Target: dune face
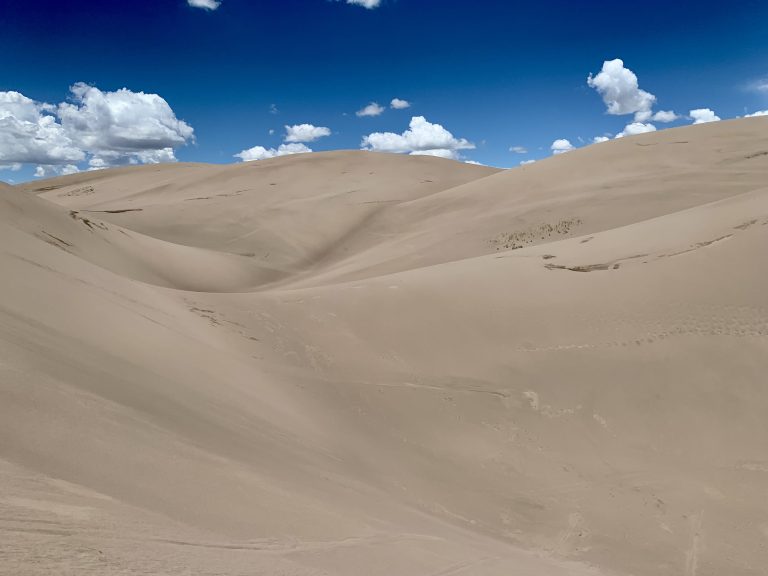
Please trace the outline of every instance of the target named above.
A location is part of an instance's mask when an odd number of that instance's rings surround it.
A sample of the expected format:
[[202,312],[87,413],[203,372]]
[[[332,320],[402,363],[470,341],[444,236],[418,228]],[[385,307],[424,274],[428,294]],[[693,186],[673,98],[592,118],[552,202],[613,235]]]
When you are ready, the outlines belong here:
[[754,118],[662,131],[600,144],[506,172],[433,158],[354,152],[318,153],[230,166],[178,164],[90,172],[0,189],[0,574],[457,575],[758,575],[768,566],[768,393],[765,388],[768,365],[768,119]]

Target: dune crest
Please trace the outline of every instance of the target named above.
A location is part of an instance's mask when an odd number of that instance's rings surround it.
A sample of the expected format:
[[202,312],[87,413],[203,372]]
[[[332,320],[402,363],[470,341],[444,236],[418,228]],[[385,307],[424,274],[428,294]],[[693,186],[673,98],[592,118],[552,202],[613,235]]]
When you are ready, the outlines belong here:
[[600,144],[508,171],[431,158],[354,151],[310,154],[228,166],[181,164],[119,168],[0,188],[0,574],[251,574],[412,576],[537,574],[556,576],[759,574],[768,563],[767,442],[768,275],[764,265],[768,233],[768,118],[753,118],[661,131]]

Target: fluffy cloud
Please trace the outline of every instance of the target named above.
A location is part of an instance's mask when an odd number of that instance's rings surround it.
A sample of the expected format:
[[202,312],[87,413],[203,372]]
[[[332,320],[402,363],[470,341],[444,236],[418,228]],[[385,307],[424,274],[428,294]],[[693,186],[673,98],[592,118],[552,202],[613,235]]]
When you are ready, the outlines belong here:
[[529,151],[524,147],[522,146],[511,146],[509,149],[510,152],[518,154],[525,154]]
[[624,129],[624,130],[615,136],[615,138],[621,138],[625,136],[630,136],[645,133],[652,132],[657,130],[653,124],[647,123],[637,122],[628,124]]
[[376,151],[398,153],[423,154],[458,159],[460,150],[474,149],[475,145],[465,139],[454,137],[452,133],[439,124],[430,123],[422,116],[416,116],[411,119],[408,130],[400,134],[388,132],[370,134],[364,137],[360,148]]
[[690,110],[689,114],[690,118],[694,120],[693,124],[699,124],[719,121],[722,119],[716,115],[714,111],[708,108],[703,108],[701,109],[696,109]]
[[123,89],[113,92],[103,92],[94,87],[79,83],[71,87],[72,101],[54,105],[34,101],[17,92],[0,92],[0,162],[39,164],[42,174],[50,174],[53,169],[45,167],[74,165],[87,159],[92,167],[104,167],[112,165],[175,161],[173,149],[194,139],[193,129],[184,122],[177,119],[173,111],[164,99],[157,95]]
[[524,160],[520,162],[520,164],[521,166],[533,164],[537,161],[532,159],[530,160]]
[[362,109],[356,112],[357,117],[365,117],[380,116],[384,111],[386,109],[375,102],[372,102],[366,106]]
[[768,110],[761,110],[763,111],[758,111],[751,114],[748,114],[744,117],[753,117],[768,116]]
[[331,130],[326,127],[318,127],[311,124],[298,124],[300,125],[285,126],[286,131],[285,142],[291,143],[308,142],[312,142],[320,138],[328,136],[331,134]]
[[260,160],[277,157],[296,154],[309,153],[313,150],[301,143],[292,143],[290,144],[282,144],[277,149],[271,148],[268,149],[262,146],[258,146],[242,151],[234,156],[244,161],[251,161]]
[[12,164],[21,163],[32,163],[49,165],[78,162],[85,159],[85,153],[73,140],[53,114],[55,107],[48,104],[36,102],[17,92],[0,92],[0,162]]
[[60,175],[66,175],[81,172],[77,166],[70,164],[65,165],[43,165],[37,166],[34,175],[39,178],[48,178]]
[[220,0],[187,0],[189,6],[209,10],[216,10],[220,6],[221,2]]
[[650,119],[657,122],[666,123],[672,122],[678,119],[680,117],[673,111],[658,111],[650,117]]
[[95,87],[79,83],[70,88],[75,103],[63,103],[58,106],[57,114],[65,131],[79,147],[98,156],[127,157],[140,157],[142,153],[159,151],[180,146],[193,139],[194,133],[192,127],[177,118],[167,102],[160,95],[134,92],[124,88],[113,92],[103,92]]
[[405,109],[411,107],[411,103],[405,100],[397,98],[393,98],[390,103],[390,107],[394,109]]
[[556,155],[572,151],[576,148],[569,140],[565,139],[557,139],[552,143],[551,147],[552,153]]
[[373,9],[379,7],[381,3],[381,0],[346,0],[346,3],[352,5],[358,5],[364,7],[368,9]]
[[608,141],[610,140],[610,138],[606,136],[597,136],[592,139],[592,144],[596,144]]
[[651,110],[656,100],[654,95],[639,88],[638,78],[632,71],[625,67],[622,59],[616,59],[604,62],[601,72],[594,76],[590,74],[588,78],[588,85],[597,90],[606,105],[608,114],[617,115],[636,114],[636,121],[644,121],[651,118]]

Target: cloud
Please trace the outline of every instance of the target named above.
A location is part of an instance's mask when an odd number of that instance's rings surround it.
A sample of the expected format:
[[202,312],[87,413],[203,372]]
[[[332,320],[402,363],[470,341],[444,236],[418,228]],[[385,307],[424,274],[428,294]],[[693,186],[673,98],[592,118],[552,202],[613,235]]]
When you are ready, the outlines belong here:
[[17,92],[0,92],[0,162],[34,164],[45,166],[73,165],[88,159],[91,166],[98,167],[135,163],[149,163],[175,161],[173,149],[194,140],[193,128],[177,118],[167,102],[158,95],[121,89],[114,92],[104,92],[87,84],[78,83],[71,87],[71,101],[53,105],[35,101]]
[[575,149],[574,145],[570,141],[566,139],[556,139],[551,145],[552,153],[556,155],[564,153],[569,152]]
[[696,109],[690,110],[689,114],[690,118],[694,120],[693,124],[699,124],[719,121],[722,119],[716,115],[714,111],[708,108],[702,108],[700,109]]
[[239,158],[244,162],[251,161],[260,160],[277,157],[296,154],[309,153],[313,150],[301,143],[292,143],[290,144],[281,144],[277,149],[271,148],[268,149],[262,146],[256,146],[252,148],[244,150],[239,153],[233,156]]
[[536,160],[531,159],[529,160],[524,160],[520,162],[520,164],[521,166],[528,165],[532,164],[536,162]]
[[129,163],[154,163],[164,161],[175,161],[173,149],[194,140],[193,128],[178,118],[165,100],[158,95],[131,91],[125,88],[112,92],[103,92],[97,88],[83,83],[78,83],[70,88],[74,103],[60,103],[56,112],[67,135],[81,148],[97,158],[107,159],[114,165]]
[[627,136],[631,136],[644,133],[653,132],[657,130],[653,124],[647,123],[638,122],[634,122],[627,125],[622,132],[618,133],[614,138],[621,138]]
[[34,176],[40,178],[48,178],[60,175],[66,175],[81,172],[77,166],[70,164],[66,165],[41,165],[37,166],[35,171]]
[[189,6],[209,10],[216,10],[221,4],[221,0],[187,0]]
[[468,149],[474,149],[475,145],[465,139],[454,137],[452,133],[439,124],[430,123],[422,116],[416,116],[411,119],[408,130],[400,134],[388,132],[379,132],[370,134],[364,137],[360,148],[376,151],[398,153],[425,154],[447,158],[457,159],[461,156],[458,151]]
[[393,109],[406,109],[411,107],[411,103],[405,100],[397,98],[393,98],[391,101],[390,106]]
[[86,156],[82,148],[76,144],[54,115],[56,107],[49,104],[35,102],[19,92],[0,92],[0,162],[9,164],[24,163],[44,164],[48,165],[78,162],[84,160]]
[[597,136],[592,139],[592,144],[596,144],[608,141],[611,139],[607,136]]
[[486,166],[486,165],[481,163],[477,161],[471,160],[466,160],[463,162],[471,165]]
[[312,142],[331,134],[331,130],[326,127],[320,127],[309,124],[300,124],[291,126],[287,125],[285,126],[286,134],[284,141],[289,143],[308,142]]
[[644,121],[651,118],[651,110],[656,100],[654,95],[639,88],[638,78],[632,71],[625,67],[621,58],[604,62],[601,72],[594,76],[590,74],[587,81],[589,86],[597,90],[606,106],[608,114],[615,115],[636,114],[636,121]]
[[751,91],[764,93],[768,93],[768,78],[764,78],[752,82],[747,85],[747,90]]
[[673,122],[681,117],[673,111],[658,111],[650,117],[650,119],[657,122],[666,123]]
[[744,116],[746,117],[753,117],[768,116],[768,110],[763,110],[761,111],[757,111],[751,114],[748,114]]
[[384,111],[386,109],[375,102],[372,102],[366,106],[362,109],[356,112],[357,117],[367,117],[380,116]]
[[270,104],[269,111],[269,113],[275,115],[279,114],[279,110],[276,104],[272,103],[274,104]]
[[518,154],[524,154],[528,153],[528,151],[525,147],[521,146],[511,146],[509,149],[510,152]]
[[373,9],[379,7],[381,3],[381,0],[346,0],[346,3],[352,5],[358,5],[368,9]]

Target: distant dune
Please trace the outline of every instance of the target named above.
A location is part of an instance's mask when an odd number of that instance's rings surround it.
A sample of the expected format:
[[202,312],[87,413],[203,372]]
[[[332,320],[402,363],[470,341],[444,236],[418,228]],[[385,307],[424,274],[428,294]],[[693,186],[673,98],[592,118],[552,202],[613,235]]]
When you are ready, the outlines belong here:
[[666,130],[599,144],[506,171],[434,158],[349,151],[307,154],[228,166],[181,164],[132,167],[69,175],[0,189],[0,575],[78,574],[420,576],[759,575],[768,567],[768,267],[768,118],[752,118]]

